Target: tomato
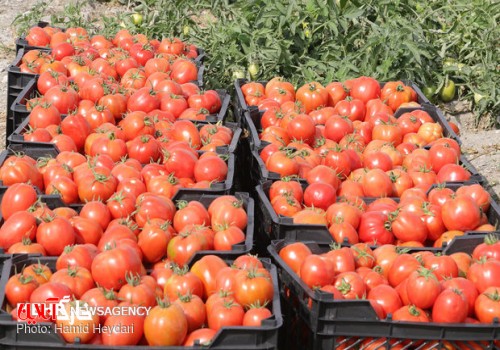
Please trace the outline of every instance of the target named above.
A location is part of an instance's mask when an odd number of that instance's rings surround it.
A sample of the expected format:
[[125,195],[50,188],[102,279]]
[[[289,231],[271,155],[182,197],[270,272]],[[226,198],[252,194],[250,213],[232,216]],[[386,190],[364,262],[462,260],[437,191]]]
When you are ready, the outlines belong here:
[[28,209],[36,202],[37,198],[37,194],[33,186],[27,184],[19,183],[8,187],[4,194],[2,198],[1,207],[1,211],[4,221],[9,219],[13,214],[19,211],[23,211]]
[[24,268],[23,273],[26,276],[31,276],[41,285],[45,283],[49,282],[50,278],[52,275],[52,273],[50,269],[47,265],[42,265],[39,261],[38,263],[32,264]]
[[344,85],[340,82],[333,82],[329,84],[324,88],[328,91],[329,96],[328,97],[328,105],[334,107],[339,101],[343,100],[348,96],[349,92]]
[[192,265],[191,272],[194,274],[201,280],[204,286],[204,297],[205,299],[216,292],[216,279],[218,272],[228,266],[223,260],[216,256],[210,255],[205,256]]
[[469,309],[469,316],[474,316],[474,308],[475,302],[478,296],[478,292],[474,285],[471,281],[461,277],[457,277],[449,279],[441,281],[443,289],[449,288],[456,289],[460,290],[464,295],[468,301]]
[[205,305],[200,297],[196,295],[187,294],[185,295],[180,295],[178,299],[174,302],[181,307],[186,317],[188,325],[188,334],[200,328],[205,324],[206,318],[206,314]]
[[500,243],[497,236],[493,234],[485,236],[484,242],[475,247],[472,254],[472,258],[475,260],[485,259],[484,258],[500,261]]
[[[112,346],[137,345],[142,338],[146,327],[145,319],[150,315],[153,310],[152,308],[149,315],[145,317],[140,315],[122,315],[127,311],[122,311],[121,314],[119,308],[124,307],[131,308],[135,307],[134,305],[126,302],[122,302],[111,311],[112,315],[105,320],[102,329],[101,336],[103,345]],[[133,330],[133,332],[116,332],[117,329]]]
[[61,283],[51,282],[52,281],[42,284],[36,289],[32,293],[30,297],[30,302],[34,303],[38,302],[43,303],[47,302],[47,299],[52,298],[57,298],[61,299],[67,296],[71,297],[72,293],[70,289],[65,285]]
[[257,327],[262,325],[262,321],[271,317],[272,315],[271,311],[265,307],[251,307],[251,308],[247,310],[244,316],[242,325],[245,326],[257,326]]
[[371,289],[369,293],[367,299],[371,300],[380,305],[383,311],[383,318],[385,318],[388,314],[392,314],[402,307],[402,303],[400,298],[396,290],[389,285],[381,284]]
[[39,283],[31,276],[26,276],[22,273],[18,273],[9,278],[5,286],[5,295],[10,305],[15,306],[19,303],[24,303],[29,302],[31,294],[39,287]]
[[43,256],[46,256],[47,254],[44,248],[41,244],[37,243],[33,243],[29,238],[25,237],[26,238],[23,238],[21,242],[14,243],[7,251],[8,254],[39,254]]
[[456,164],[445,164],[440,170],[437,175],[437,180],[439,183],[450,182],[462,182],[467,181],[471,178],[471,173],[466,169],[460,165]]
[[468,304],[465,297],[461,291],[454,289],[444,289],[436,299],[432,311],[432,322],[453,323],[459,323],[464,322],[468,314]]
[[241,305],[247,307],[251,305],[265,305],[273,300],[274,292],[274,288],[273,283],[268,273],[264,273],[264,269],[253,268],[248,270],[242,270],[237,273],[235,277],[234,296],[235,300]]
[[380,245],[393,243],[394,239],[393,233],[385,228],[385,224],[388,220],[388,216],[381,212],[367,212],[362,214],[358,231],[360,241],[365,243],[376,244]]
[[199,296],[201,298],[204,294],[204,287],[203,283],[199,277],[195,274],[191,272],[186,268],[174,268],[174,272],[167,282],[164,289],[165,296],[169,298],[170,301],[176,301],[179,297],[188,293]]
[[428,230],[426,225],[419,216],[413,213],[405,211],[400,211],[396,216],[392,222],[391,225],[392,232],[397,239],[403,242],[411,241],[415,241],[423,243],[426,241],[428,234]]
[[180,84],[188,83],[192,81],[196,81],[197,79],[198,70],[194,62],[191,61],[191,60],[179,59],[172,64],[170,75],[171,79]]
[[463,186],[459,187],[456,191],[457,196],[465,195],[471,197],[476,202],[483,212],[487,212],[490,206],[491,197],[489,193],[479,184],[472,184],[474,185]]
[[324,134],[326,138],[334,141],[338,142],[346,135],[353,133],[354,129],[351,120],[346,117],[344,117],[333,115],[326,121]]
[[479,295],[475,302],[474,308],[478,319],[481,323],[492,323],[496,317],[497,320],[500,316],[500,298],[499,289],[496,287],[490,287]]
[[216,155],[217,156],[203,158],[198,161],[195,165],[194,170],[194,177],[197,182],[206,181],[213,182],[221,182],[225,180],[227,176],[228,171],[228,167],[225,161]]
[[299,88],[296,93],[296,99],[303,104],[306,113],[308,113],[315,109],[319,107],[325,107],[328,103],[328,99],[329,95],[327,90],[320,84],[316,82],[312,82],[307,84],[306,84]]
[[[61,334],[65,341],[69,343],[73,343],[77,341],[83,344],[89,343],[95,335],[93,331],[84,331],[97,328],[99,324],[99,316],[95,314],[90,316],[90,319],[72,321],[68,318],[63,320],[57,317],[55,322],[57,327],[62,330]],[[80,312],[75,308],[84,308],[89,304],[79,301],[72,301],[65,304],[64,307],[68,315],[73,313]]]
[[143,227],[150,220],[156,218],[172,221],[175,210],[175,206],[171,200],[165,197],[152,194],[144,194],[137,197],[136,201],[137,207],[134,218],[137,223],[139,227]]
[[77,183],[78,187],[78,194],[81,201],[84,202],[93,201],[97,199],[104,200],[104,201],[109,199],[115,191],[117,186],[117,180],[108,169],[101,167],[94,168],[92,173],[85,176]]
[[207,345],[211,344],[213,339],[218,331],[208,328],[200,328],[188,334],[185,340],[183,345],[191,347],[194,346],[195,342],[197,342],[197,344],[203,345]]
[[127,109],[131,111],[142,111],[147,113],[156,109],[160,109],[160,101],[156,95],[155,91],[148,87],[144,87],[139,89],[131,95],[127,103]]
[[477,290],[482,293],[490,287],[499,287],[500,262],[494,260],[490,260],[482,261],[482,260],[472,264],[467,272],[467,279],[473,282]]
[[209,328],[217,331],[221,328],[227,326],[237,326],[242,325],[245,313],[243,307],[239,304],[235,302],[227,301],[220,304],[214,306],[210,313],[208,313],[208,324]]
[[389,197],[392,193],[392,184],[391,180],[387,174],[383,170],[379,169],[372,169],[366,173],[362,180],[363,190],[365,196],[372,197]]
[[446,202],[442,207],[442,218],[444,224],[448,230],[457,230],[462,231],[473,230],[480,224],[481,216],[481,212],[479,207],[473,199],[467,196],[458,196]]
[[401,254],[394,259],[392,264],[388,272],[388,280],[391,286],[395,287],[399,285],[401,282],[407,278],[416,270],[421,266],[420,262],[413,256],[408,254]]
[[352,98],[359,99],[365,103],[373,99],[380,97],[381,91],[380,85],[375,79],[368,77],[363,76],[353,80],[352,85],[350,89],[350,95]]
[[142,263],[139,257],[131,248],[123,246],[117,246],[119,247],[104,251],[97,255],[93,260],[91,268],[92,276],[97,284],[105,288],[117,290],[126,283],[126,278],[127,273],[137,274],[141,272]]
[[327,210],[329,206],[335,202],[336,198],[336,192],[334,187],[329,184],[325,183],[313,183],[308,185],[304,192],[304,202],[306,206],[319,208]]
[[225,203],[221,202],[217,203],[216,201],[212,202],[208,209],[208,211],[211,217],[211,226],[215,228],[219,226],[222,226],[227,224],[236,226],[242,230],[246,228],[248,220],[248,216],[242,202],[233,197],[229,197]]
[[332,262],[335,274],[346,272],[351,272],[355,270],[355,263],[354,256],[350,248],[344,247],[342,249],[339,245],[334,245],[331,250],[323,254],[322,256],[328,259]]
[[51,282],[60,283],[65,285],[69,287],[73,295],[78,299],[88,290],[95,287],[94,280],[93,282],[92,276],[89,270],[83,267],[71,267],[67,268],[63,268],[55,272],[52,276],[50,280]]
[[429,318],[424,310],[413,305],[405,305],[400,308],[393,313],[392,316],[393,321],[414,322],[430,322]]
[[279,251],[279,255],[283,260],[295,273],[299,274],[300,268],[306,257],[312,254],[309,248],[304,244],[299,242],[289,244],[284,247]]
[[164,224],[158,225],[146,223],[142,229],[138,237],[138,244],[143,254],[143,257],[146,262],[154,263],[160,261],[163,257],[167,255],[167,246],[173,234],[173,230],[169,229],[172,227],[166,222]]
[[58,258],[56,264],[56,271],[64,268],[83,267],[90,271],[93,258],[97,255],[98,251],[96,246],[92,244],[84,244],[78,245],[66,246],[62,254]]
[[120,300],[124,300],[132,304],[139,305],[147,307],[152,307],[156,305],[155,294],[154,290],[148,285],[144,283],[141,283],[141,279],[139,275],[128,274],[126,277],[127,284],[123,285],[120,289],[118,293],[118,297]]
[[100,201],[88,201],[83,207],[80,212],[81,217],[97,221],[100,225],[103,230],[105,230],[111,220],[111,215],[106,205]]
[[455,97],[456,91],[456,87],[454,81],[448,78],[446,83],[444,84],[439,93],[439,95],[442,101],[447,102],[448,102],[452,101]]
[[343,272],[336,276],[333,284],[341,293],[345,299],[361,299],[366,292],[366,287],[362,278],[355,272]]
[[406,291],[409,302],[419,308],[424,309],[430,308],[434,303],[441,291],[441,286],[438,280],[431,270],[421,267],[417,270],[409,275],[406,285]]
[[299,274],[300,277],[304,282],[307,285],[311,288],[324,286],[330,284],[334,281],[334,266],[331,260],[317,255],[307,255],[304,260],[300,267]]
[[57,256],[62,254],[65,246],[74,244],[76,240],[76,236],[71,224],[67,219],[60,217],[50,218],[52,217],[43,217],[40,224],[37,229],[36,236],[37,242],[43,246],[49,256]]

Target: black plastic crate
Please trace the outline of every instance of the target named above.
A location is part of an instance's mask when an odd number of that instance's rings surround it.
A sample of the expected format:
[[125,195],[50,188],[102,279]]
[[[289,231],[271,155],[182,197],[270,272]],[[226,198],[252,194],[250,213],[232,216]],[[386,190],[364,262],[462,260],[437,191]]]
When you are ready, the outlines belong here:
[[[291,305],[294,314],[298,315],[305,323],[307,331],[311,337],[321,339],[322,349],[333,348],[333,341],[335,337],[390,338],[413,340],[485,341],[491,342],[500,338],[500,324],[451,324],[429,323],[395,322],[389,319],[379,320],[368,300],[333,300],[333,294],[310,289],[298,276],[279,256],[279,250],[293,241],[281,240],[272,242],[272,245],[268,247],[269,252],[278,269],[282,294],[282,298]],[[327,251],[329,247],[322,247],[312,242],[304,242],[314,253],[321,253]],[[462,250],[467,252],[475,246],[475,241],[469,239],[468,249]],[[443,254],[451,254],[445,249]]]
[[[236,91],[235,102],[235,110],[239,115],[243,115],[243,112],[252,110],[253,109],[257,110],[257,106],[248,106],[245,100],[241,87],[245,84],[252,81],[245,79],[237,79],[234,83],[235,93]],[[414,89],[417,94],[417,103],[421,104],[430,104],[430,102],[425,96],[417,85],[411,81],[405,80],[401,80],[404,84],[409,86]],[[267,81],[256,81],[259,83],[263,84],[265,88]],[[382,87],[386,84],[381,81],[380,86]],[[401,109],[406,111],[406,108]]]
[[[264,244],[268,243],[272,240],[285,239],[297,241],[314,241],[319,244],[324,245],[328,245],[334,241],[326,226],[322,225],[294,224],[291,217],[278,216],[272,207],[268,197],[269,189],[274,181],[266,181],[255,187],[256,195],[256,205],[257,231],[256,236],[259,235],[259,240]],[[500,223],[500,206],[492,199],[490,207],[487,212],[488,222],[497,228]],[[452,241],[442,247],[450,249],[462,249],[461,237],[455,237]],[[468,182],[464,183],[455,183],[447,184],[447,187],[456,188],[466,185],[476,184],[474,182]],[[465,236],[481,234],[486,234],[486,232],[468,231]],[[440,251],[442,248],[426,247],[421,249],[433,251]],[[371,203],[376,198],[362,198],[367,203]],[[393,199],[398,201],[398,197]]]
[[[27,118],[22,121],[12,133],[7,138],[7,144],[12,145],[23,145],[28,147],[33,146],[40,147],[44,147],[58,149],[55,145],[50,142],[35,142],[25,141],[23,136],[26,130],[28,130],[29,118]],[[217,152],[221,154],[230,153],[235,153],[240,145],[239,144],[239,140],[242,134],[242,129],[235,123],[227,122],[222,124],[232,130],[233,136],[229,145],[219,146],[216,148]],[[199,121],[193,121],[198,128],[199,129],[205,125],[209,124],[211,123]],[[61,116],[64,120],[65,115]]]
[[[56,260],[52,258],[31,257],[23,254],[7,259],[5,255],[0,255],[0,263],[2,267],[2,274],[0,280],[0,303],[2,310],[0,314],[0,346],[4,349],[52,349],[65,348],[88,349],[111,349],[109,347],[81,344],[67,344],[55,331],[52,323],[43,323],[39,324],[49,327],[52,332],[39,333],[17,332],[17,322],[12,320],[11,316],[5,312],[5,284],[16,269],[19,271],[22,267],[39,261],[43,264],[47,263],[49,267],[54,268]],[[278,332],[283,323],[279,294],[277,268],[267,259],[261,259],[264,266],[270,271],[274,287],[274,293],[272,305],[272,316],[262,322],[262,327],[224,327],[216,334],[211,345],[202,348],[206,349],[234,349],[249,350],[253,349],[266,350],[278,349]],[[162,347],[162,349],[176,350],[187,349],[199,349],[199,346],[189,347]],[[143,350],[150,349],[149,346],[139,345],[132,349]],[[198,256],[190,262],[190,266],[202,256]],[[224,259],[229,265],[235,259]]]
[[[485,213],[488,219],[488,223],[492,225],[497,228],[497,231],[500,235],[500,205],[494,199],[492,193],[488,193],[490,194],[490,206],[486,213]],[[456,191],[457,189],[466,185],[472,185],[478,182],[469,182],[471,181],[463,183],[448,183],[444,184],[445,187]],[[465,235],[482,234],[486,234],[489,232],[481,231],[468,231]],[[428,190],[427,194],[433,189],[440,185],[434,185]],[[460,237],[456,237],[457,240]]]
[[[28,117],[30,113],[26,106],[27,100],[40,96],[40,94],[37,88],[38,75],[35,75],[33,79],[29,82],[19,94],[10,107],[13,121],[13,131]],[[226,90],[216,89],[217,92],[221,100],[221,108],[219,112],[215,114],[211,114],[207,116],[206,121],[210,123],[225,122],[228,114],[228,110],[231,99],[230,95]],[[203,65],[201,66],[199,72],[202,72]]]
[[[445,340],[445,335],[432,340],[428,339],[414,339],[405,335],[413,332],[418,326],[414,324],[406,324],[401,322],[400,332],[393,331],[389,326],[386,333],[392,336],[376,337],[363,336],[354,331],[359,328],[370,326],[370,323],[357,324],[347,321],[345,323],[346,327],[339,327],[338,334],[334,335],[330,335],[318,333],[313,333],[302,318],[295,311],[294,306],[282,295],[282,306],[284,323],[283,328],[289,330],[280,334],[280,341],[282,345],[282,349],[293,350],[301,350],[305,349],[312,350],[338,349],[351,350],[365,350],[410,349],[414,350],[427,349],[441,350],[448,349],[498,349],[498,341],[492,340],[495,334],[490,332],[492,335],[489,340],[476,341],[472,340]],[[446,335],[449,339],[453,330],[449,329]],[[424,327],[421,332],[425,334],[428,328]],[[488,330],[486,329],[479,332],[488,334]],[[405,333],[399,337],[395,334],[403,332]],[[404,331],[404,327],[408,328],[409,332]],[[454,332],[462,331],[459,329]]]
[[[273,180],[278,180],[282,177],[279,174],[268,170],[265,164],[260,155],[262,149],[255,149],[250,151],[252,160],[251,158],[250,162],[251,166],[250,173],[250,177],[253,184],[257,184],[262,181]],[[470,179],[467,181],[473,182],[484,183],[485,179],[471,163],[467,159],[464,155],[460,155],[459,164],[469,171],[471,175]],[[300,182],[304,183],[307,181],[303,178],[299,178]]]

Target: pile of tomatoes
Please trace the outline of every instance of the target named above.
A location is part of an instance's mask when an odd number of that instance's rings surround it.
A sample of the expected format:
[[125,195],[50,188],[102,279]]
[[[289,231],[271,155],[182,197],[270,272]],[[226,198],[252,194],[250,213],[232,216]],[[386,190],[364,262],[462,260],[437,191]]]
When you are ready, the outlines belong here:
[[332,250],[319,254],[313,254],[307,245],[301,242],[288,244],[279,251],[279,256],[293,273],[297,275],[307,287],[313,289],[318,288],[333,295],[335,300],[351,300],[368,299],[380,320],[391,315],[393,321],[453,323],[491,323],[500,316],[500,243],[496,235],[486,236],[485,242],[477,246],[470,255],[462,252],[449,255],[434,254],[428,251],[405,253],[393,245],[383,245],[373,250],[364,243],[355,244],[350,247],[335,246]]
[[245,241],[248,216],[244,202],[233,195],[215,196],[207,207],[198,201],[178,201],[176,206],[170,198],[149,192],[140,194],[135,199],[121,193],[105,203],[97,200],[89,201],[83,205],[79,213],[68,207],[49,208],[45,203],[37,199],[37,195],[33,187],[27,184],[17,184],[8,188],[3,197],[1,205],[3,221],[0,231],[0,247],[10,254],[22,253],[58,256],[64,253],[68,246],[79,245],[91,245],[97,252],[113,248],[131,248],[140,262],[155,263],[166,257],[182,267],[198,252],[208,250],[229,251],[234,245]]
[[[338,193],[371,197],[388,196],[399,196],[406,188],[419,187],[427,191],[431,185],[438,182],[463,181],[470,179],[471,173],[458,164],[461,154],[459,144],[452,138],[443,138],[443,128],[429,113],[429,109],[419,109],[415,91],[401,82],[390,82],[381,87],[375,79],[362,77],[342,83],[335,82],[323,87],[315,82],[306,84],[295,91],[293,85],[275,78],[268,82],[265,87],[261,83],[251,82],[241,87],[248,103],[255,104],[264,111],[261,118],[262,133],[258,136],[268,144],[259,151],[267,170],[283,176],[294,175],[304,179],[326,175]],[[397,119],[394,114],[401,107],[410,107],[414,109],[401,113]],[[331,171],[325,168],[331,168],[336,176],[331,177]],[[261,96],[259,100],[255,100],[255,95]]]
[[[157,160],[143,157],[148,151],[145,146],[132,149],[127,153],[128,157],[116,162],[105,152],[96,152],[96,155],[88,158],[78,152],[63,151],[54,158],[40,158],[36,160],[26,155],[16,154],[8,156],[0,168],[0,178],[5,186],[9,186],[20,183],[31,183],[47,194],[60,195],[65,204],[83,203],[94,200],[100,200],[110,202],[117,201],[127,208],[129,203],[134,203],[140,195],[146,192],[171,198],[182,188],[210,189],[212,183],[225,181],[228,173],[227,157],[213,152],[198,153],[183,142],[173,142],[172,147],[167,147],[157,153]],[[109,150],[117,144],[105,135],[99,144]],[[134,210],[133,205],[130,209],[124,210],[124,214],[130,214]],[[142,164],[141,160],[148,164]]]
[[[11,276],[6,284],[5,295],[15,320],[19,316],[16,307],[19,303],[46,303],[47,298],[71,298],[64,306],[68,315],[72,312],[79,312],[76,308],[92,307],[101,308],[104,312],[93,314],[90,319],[63,319],[55,315],[42,313],[35,318],[40,322],[53,322],[66,342],[73,343],[78,339],[80,343],[101,344],[111,346],[124,345],[193,346],[196,339],[201,344],[209,344],[220,328],[228,326],[241,326],[260,327],[261,321],[272,316],[270,309],[274,296],[274,283],[270,272],[256,256],[242,255],[229,264],[216,255],[207,255],[188,267],[182,268],[166,260],[154,264],[148,274],[134,250],[126,246],[100,251],[94,246],[89,244],[75,246],[60,256],[52,268],[39,262],[23,266],[21,271]],[[119,313],[119,309],[143,308],[142,312]]]
[[403,192],[399,201],[389,198],[380,198],[367,204],[361,197],[345,196],[336,198],[335,191],[323,182],[313,182],[303,189],[302,184],[292,179],[286,178],[273,183],[269,190],[270,204],[277,215],[292,217],[295,224],[311,224],[327,226],[332,239],[336,242],[345,242],[353,244],[360,242],[376,245],[389,244],[396,244],[400,246],[418,247],[431,246],[440,248],[445,243],[449,243],[454,237],[463,235],[468,231],[496,231],[496,227],[488,223],[487,213],[490,209],[491,199],[489,193],[479,184],[463,185],[455,191],[445,186],[438,186],[426,193],[419,189],[409,189]]

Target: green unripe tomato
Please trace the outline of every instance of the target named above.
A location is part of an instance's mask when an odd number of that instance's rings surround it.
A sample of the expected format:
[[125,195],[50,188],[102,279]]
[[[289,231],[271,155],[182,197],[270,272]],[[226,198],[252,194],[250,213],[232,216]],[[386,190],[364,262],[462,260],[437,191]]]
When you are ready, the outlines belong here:
[[456,87],[454,82],[450,79],[449,79],[447,83],[443,87],[440,92],[440,97],[443,102],[448,102],[452,101],[455,97],[456,91]]
[[422,91],[426,98],[430,100],[434,98],[434,96],[436,93],[436,87],[433,85],[430,85],[423,87]]
[[139,26],[142,24],[143,20],[143,16],[139,13],[135,13],[131,15],[132,21],[134,25]]
[[241,79],[245,78],[245,72],[243,70],[239,69],[235,70],[234,70],[232,74],[232,79],[236,80],[237,79]]
[[257,63],[253,62],[249,64],[247,69],[250,75],[251,79],[255,79],[259,73],[259,67]]

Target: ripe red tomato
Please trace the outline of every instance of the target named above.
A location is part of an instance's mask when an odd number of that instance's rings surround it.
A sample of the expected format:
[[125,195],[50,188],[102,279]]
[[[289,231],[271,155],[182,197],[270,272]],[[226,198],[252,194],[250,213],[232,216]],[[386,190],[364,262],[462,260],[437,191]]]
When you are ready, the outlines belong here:
[[215,305],[212,309],[208,314],[208,324],[209,328],[217,331],[221,328],[225,326],[238,326],[243,324],[244,315],[245,313],[243,307],[238,303],[229,301]]
[[306,285],[307,285],[311,288],[320,287],[331,284],[334,280],[334,267],[333,262],[325,257],[320,256],[316,255],[307,255],[304,260],[300,267],[299,275]]
[[264,268],[252,268],[254,269],[242,270],[235,275],[234,297],[237,302],[241,305],[248,307],[251,305],[265,305],[273,300],[274,290],[273,282],[270,277],[269,273]]
[[49,217],[43,217],[42,222],[38,227],[36,233],[36,239],[44,248],[49,256],[58,256],[62,254],[66,246],[74,244],[76,240],[76,236],[70,221],[62,217],[57,217],[53,218]]
[[410,274],[407,280],[406,287],[406,292],[410,303],[421,309],[428,309],[433,305],[436,299],[441,292],[441,285],[431,270],[421,267],[418,270]]
[[19,303],[24,303],[29,302],[31,294],[38,288],[39,284],[32,276],[26,276],[22,273],[18,273],[9,278],[5,287],[5,294],[8,301],[10,305],[15,306]]
[[103,251],[94,258],[91,268],[92,276],[95,282],[104,288],[118,290],[126,283],[126,275],[131,273],[134,274],[140,274],[142,266],[140,258],[134,250],[128,247],[123,246],[119,246],[109,250]]
[[436,299],[432,311],[432,318],[433,322],[452,323],[459,323],[464,322],[468,314],[468,304],[464,295],[461,291],[454,289],[444,289]]
[[373,99],[380,97],[381,91],[380,85],[374,78],[362,76],[353,80],[352,85],[350,89],[350,96],[355,99],[359,99],[365,103]]
[[300,269],[302,264],[306,258],[308,256],[312,254],[311,250],[302,242],[298,242],[289,244],[284,247],[279,251],[279,255],[283,260],[295,273],[299,274]]
[[474,308],[476,315],[478,319],[481,323],[492,323],[495,318],[500,318],[500,299],[499,288],[495,287],[490,287],[479,295],[475,302]]
[[380,305],[383,311],[383,318],[385,318],[388,314],[392,314],[403,306],[400,298],[396,290],[390,286],[385,284],[381,284],[373,288],[372,288],[368,294],[368,300],[371,300]]
[[388,230],[384,227],[388,219],[388,215],[381,212],[377,212],[367,212],[362,214],[358,231],[360,241],[365,243],[382,245],[385,244],[392,244],[394,241],[394,237],[391,231]]
[[448,230],[457,230],[462,231],[473,230],[479,226],[481,218],[481,212],[479,207],[473,199],[467,196],[458,196],[447,201],[442,207],[442,218],[444,224]]
[[304,202],[307,207],[313,207],[320,208],[324,210],[327,210],[329,206],[335,202],[336,198],[336,189],[329,184],[325,183],[313,183],[308,185],[304,192]]
[[296,96],[296,100],[302,103],[305,109],[305,112],[308,113],[320,107],[325,107],[328,103],[328,99],[329,95],[327,90],[320,84],[316,82],[310,82],[297,89]]
[[500,279],[500,262],[493,260],[489,260],[485,261],[479,261],[472,264],[467,272],[467,279],[473,282],[477,290],[482,293],[490,287],[500,287],[499,283]]

